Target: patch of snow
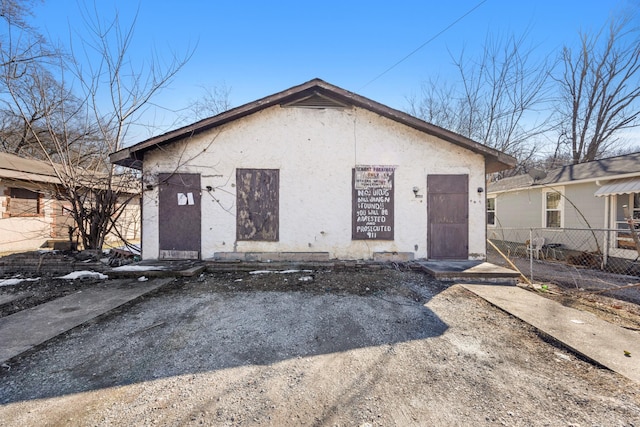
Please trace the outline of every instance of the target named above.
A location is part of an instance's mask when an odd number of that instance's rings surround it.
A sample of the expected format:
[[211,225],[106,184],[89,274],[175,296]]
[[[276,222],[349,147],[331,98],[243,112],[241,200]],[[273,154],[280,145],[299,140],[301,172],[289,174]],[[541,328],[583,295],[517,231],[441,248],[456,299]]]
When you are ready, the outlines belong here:
[[59,279],[72,280],[88,278],[101,279],[103,280],[109,277],[101,273],[85,270],[83,271],[75,271],[68,274],[64,276],[58,277]]
[[134,265],[126,265],[122,266],[113,268],[113,271],[129,271],[133,272],[138,271],[154,271],[163,270],[166,268],[163,266],[154,266]]
[[311,276],[303,276],[298,279],[300,281],[312,281],[313,279],[313,277]]
[[38,278],[29,279],[27,278],[10,278],[12,279],[8,279],[0,280],[0,287],[7,286],[13,286],[18,284],[24,281],[36,281],[40,279]]
[[249,272],[249,274],[284,274],[299,273],[303,272],[304,273],[310,273],[313,271],[311,270],[297,270],[291,269],[293,270],[284,270],[280,271],[274,270],[258,270]]

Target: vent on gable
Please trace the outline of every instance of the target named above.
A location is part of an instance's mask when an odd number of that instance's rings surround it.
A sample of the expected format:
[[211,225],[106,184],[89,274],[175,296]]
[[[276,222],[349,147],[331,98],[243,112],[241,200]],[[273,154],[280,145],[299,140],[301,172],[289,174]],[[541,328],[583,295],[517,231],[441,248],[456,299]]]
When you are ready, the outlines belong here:
[[349,108],[349,105],[338,101],[334,99],[321,94],[317,92],[315,92],[309,96],[281,105],[284,107],[316,108],[322,109],[331,108]]

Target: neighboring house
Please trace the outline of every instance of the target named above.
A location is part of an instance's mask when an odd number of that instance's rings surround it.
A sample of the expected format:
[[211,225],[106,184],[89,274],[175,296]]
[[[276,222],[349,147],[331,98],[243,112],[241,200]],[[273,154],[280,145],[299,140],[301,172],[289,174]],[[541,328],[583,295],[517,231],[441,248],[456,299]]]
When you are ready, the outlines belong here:
[[[52,247],[57,243],[69,242],[75,224],[68,208],[69,204],[57,197],[60,182],[51,164],[43,161],[22,158],[12,154],[0,153],[0,253],[28,251],[46,247]],[[126,209],[126,213],[120,217],[119,228],[127,239],[135,240],[139,238],[140,205],[137,196]],[[111,236],[114,241],[116,236]]]
[[306,83],[142,142],[112,154],[111,162],[143,171],[143,198],[142,255],[143,259],[204,258],[259,260],[360,259],[485,259],[485,173],[507,169],[515,165],[515,159],[491,148],[315,78]]
[[[542,237],[547,236],[547,241],[561,243],[569,250],[573,247],[567,232],[565,238],[556,231],[572,229],[612,229],[617,231],[601,234],[604,240],[599,249],[605,253],[632,260],[638,256],[625,217],[624,205],[638,226],[640,222],[640,152],[625,155],[557,168],[544,173],[535,173],[502,179],[488,184],[487,207],[487,218],[489,230],[493,227],[502,229],[517,228],[544,228],[548,234],[541,232]],[[596,245],[592,245],[581,250],[596,251]]]

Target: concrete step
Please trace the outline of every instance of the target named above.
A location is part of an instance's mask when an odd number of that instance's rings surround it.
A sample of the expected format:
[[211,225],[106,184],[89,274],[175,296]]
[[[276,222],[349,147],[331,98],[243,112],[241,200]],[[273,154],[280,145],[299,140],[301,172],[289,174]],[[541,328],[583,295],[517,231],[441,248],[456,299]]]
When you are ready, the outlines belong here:
[[465,260],[459,261],[429,260],[427,261],[415,261],[413,264],[418,266],[419,269],[438,280],[444,281],[467,282],[472,281],[476,283],[480,282],[495,283],[506,283],[515,284],[520,274],[513,270],[482,261]]

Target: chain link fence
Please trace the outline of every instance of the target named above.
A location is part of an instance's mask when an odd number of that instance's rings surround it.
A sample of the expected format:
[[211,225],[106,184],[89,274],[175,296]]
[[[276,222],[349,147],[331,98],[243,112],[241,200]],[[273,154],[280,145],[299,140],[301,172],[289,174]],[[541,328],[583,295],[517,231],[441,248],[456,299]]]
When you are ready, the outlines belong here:
[[[596,290],[619,288],[640,282],[640,255],[629,229],[526,228],[497,228],[488,228],[487,237],[492,244],[488,245],[487,252],[488,261],[494,264],[508,266],[507,258],[528,278],[533,282],[557,283],[566,286],[574,286],[579,289]],[[632,300],[640,300],[640,287],[631,287],[627,292]]]

